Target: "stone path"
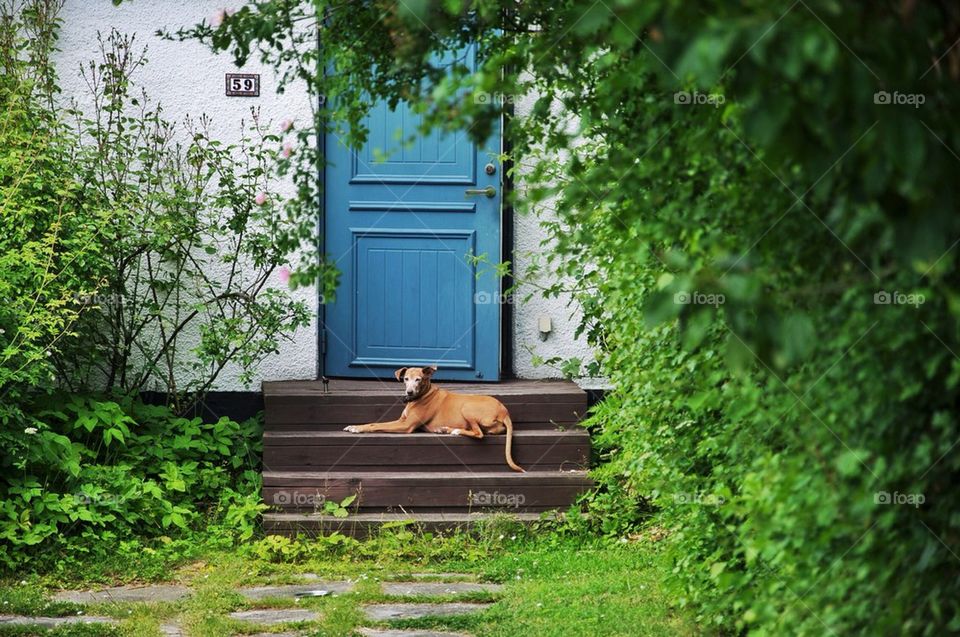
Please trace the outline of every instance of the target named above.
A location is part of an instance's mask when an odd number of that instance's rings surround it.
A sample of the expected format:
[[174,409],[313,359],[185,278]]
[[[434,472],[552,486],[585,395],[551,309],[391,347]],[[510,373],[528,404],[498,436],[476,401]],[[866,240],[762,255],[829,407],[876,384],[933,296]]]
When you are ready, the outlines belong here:
[[[446,597],[452,595],[501,592],[503,585],[471,581],[471,576],[458,573],[417,573],[404,577],[412,581],[386,581],[379,584],[383,595],[402,598]],[[152,586],[122,586],[98,590],[62,591],[54,595],[55,600],[83,604],[113,602],[141,603],[178,601],[190,595],[191,589],[178,585],[156,585]],[[370,603],[362,605],[361,610],[368,621],[381,622],[428,617],[453,617],[481,612],[492,605],[488,603],[455,602],[417,603],[399,601],[395,603]],[[306,598],[351,593],[355,583],[347,581],[328,581],[315,574],[308,573],[296,576],[305,583],[282,585],[269,585],[241,588],[236,591],[248,600],[257,601],[273,598]],[[231,619],[252,624],[274,625],[320,620],[320,613],[303,608],[281,609],[262,608],[229,613]],[[19,625],[51,628],[67,624],[116,624],[116,619],[92,615],[74,615],[62,617],[33,617],[13,615],[0,615],[0,625]],[[357,630],[366,637],[471,637],[463,633],[429,630],[409,630],[363,627]],[[162,637],[185,637],[184,630],[173,619],[159,626]],[[280,633],[260,633],[246,637],[298,637],[300,633],[284,632]]]
[[422,630],[406,630],[384,629],[361,628],[357,631],[365,637],[472,637],[464,633],[457,633],[440,631]]
[[481,611],[488,608],[491,604],[452,602],[450,603],[415,603],[373,604],[365,605],[361,608],[367,618],[374,621],[383,621],[405,619],[417,619],[430,616],[441,617],[464,615]]
[[301,584],[270,586],[262,586],[239,589],[240,594],[251,600],[260,600],[273,597],[321,597],[333,594],[340,594],[352,591],[354,586],[352,582],[336,581],[322,582],[318,581],[310,584]]
[[303,609],[261,609],[259,610],[241,611],[230,613],[229,617],[236,620],[260,624],[276,624],[309,621],[316,621],[321,617],[317,612]]
[[461,594],[480,592],[500,592],[504,587],[498,584],[463,582],[386,582],[382,584],[382,592],[387,595],[400,596],[435,596]]
[[112,624],[117,621],[109,617],[78,615],[59,617],[43,617],[8,615],[0,615],[0,626],[10,626],[15,625],[40,627],[47,628],[53,628],[68,624]]
[[440,573],[412,573],[409,577],[415,580],[421,580],[425,579],[434,580],[445,580],[449,581],[458,580],[471,580],[475,578],[470,574],[446,572]]
[[53,596],[55,600],[82,604],[108,602],[173,602],[190,595],[190,589],[184,586],[174,585],[155,585],[151,586],[122,586],[98,590],[76,591],[60,591]]

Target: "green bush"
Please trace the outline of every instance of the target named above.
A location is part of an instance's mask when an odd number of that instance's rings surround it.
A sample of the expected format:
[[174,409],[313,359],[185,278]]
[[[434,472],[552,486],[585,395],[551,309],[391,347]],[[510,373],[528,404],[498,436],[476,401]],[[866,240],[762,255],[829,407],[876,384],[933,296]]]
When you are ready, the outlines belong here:
[[53,385],[55,369],[51,359],[59,347],[73,337],[82,309],[75,300],[87,291],[104,267],[99,236],[108,218],[87,196],[72,158],[75,138],[50,109],[53,89],[45,75],[36,73],[35,60],[44,54],[56,24],[54,17],[43,10],[43,2],[35,6],[17,16],[0,11],[0,203],[0,395],[0,448],[9,448],[32,422],[19,408],[32,392]]
[[67,343],[54,357],[62,384],[69,389],[129,395],[146,390],[164,392],[179,412],[186,413],[197,404],[225,370],[233,371],[242,382],[250,383],[263,359],[278,350],[279,342],[310,322],[307,304],[269,284],[288,258],[272,239],[285,224],[278,217],[274,196],[258,206],[257,195],[277,185],[272,179],[284,159],[280,153],[281,139],[255,111],[238,126],[242,142],[228,145],[209,135],[210,119],[204,115],[175,122],[165,118],[163,108],[137,84],[147,51],[137,45],[137,37],[114,30],[97,38],[101,54],[83,66],[81,73],[88,89],[82,101],[91,104],[86,111],[69,111],[77,129],[76,162],[90,196],[111,213],[110,224],[101,232],[102,258],[108,265],[91,292],[78,300],[85,310],[76,327],[82,337]]
[[212,524],[224,524],[218,531],[226,543],[254,536],[263,506],[260,501],[261,424],[257,418],[239,424],[223,417],[215,423],[205,423],[199,418],[178,417],[166,407],[131,401],[118,402],[75,396],[56,396],[49,401],[51,407],[38,412],[36,429],[4,454],[2,470],[6,478],[0,489],[0,567],[11,569],[29,564],[36,569],[49,558],[51,547],[67,548],[66,553],[111,551],[117,543],[140,537],[177,537]]
[[[155,556],[187,549],[182,539],[198,528],[213,528],[214,543],[252,537],[261,510],[259,482],[260,428],[258,421],[207,423],[184,416],[232,363],[247,380],[261,359],[277,349],[278,341],[308,321],[306,306],[266,283],[285,258],[268,239],[277,222],[270,205],[256,206],[254,195],[267,181],[278,156],[278,140],[255,123],[240,146],[225,146],[206,134],[207,119],[190,121],[181,135],[132,80],[144,57],[129,38],[114,31],[100,40],[102,58],[83,67],[94,106],[90,114],[64,109],[51,59],[56,47],[59,0],[0,2],[0,450],[0,566],[1,570],[55,567],[65,571],[83,557],[101,564],[134,559],[156,573],[166,558]],[[144,405],[137,397],[145,389],[164,389],[169,407]],[[165,548],[157,552],[141,538],[159,538]]]

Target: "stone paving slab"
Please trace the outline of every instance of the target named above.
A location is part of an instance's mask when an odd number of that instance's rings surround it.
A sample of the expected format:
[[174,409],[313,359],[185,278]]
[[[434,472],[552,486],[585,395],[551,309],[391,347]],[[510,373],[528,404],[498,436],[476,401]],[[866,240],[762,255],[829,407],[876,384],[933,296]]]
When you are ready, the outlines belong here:
[[376,621],[382,621],[404,619],[416,619],[425,617],[436,616],[440,617],[462,615],[478,612],[488,608],[492,604],[466,603],[409,603],[387,604],[372,604],[363,606],[362,610],[368,619]]
[[354,587],[353,583],[345,581],[322,582],[318,581],[307,584],[279,585],[242,588],[237,591],[249,600],[259,600],[272,597],[283,597],[310,596],[310,593],[318,593],[325,590],[329,594],[340,594],[352,591]]
[[187,637],[183,631],[179,625],[175,624],[164,624],[160,626],[160,632],[163,637]]
[[488,583],[460,582],[383,582],[382,586],[383,594],[399,596],[432,596],[462,594],[481,592],[500,592],[504,585]]
[[439,573],[414,573],[410,574],[410,578],[419,580],[422,579],[434,579],[457,580],[470,580],[475,579],[473,575],[465,573],[443,572]]
[[407,630],[385,629],[387,630],[368,628],[359,628],[358,632],[365,637],[472,637],[464,633],[457,633],[440,631],[424,630]]
[[260,610],[241,611],[230,613],[229,617],[236,620],[262,624],[276,624],[318,620],[320,617],[319,613],[313,611],[302,609],[264,609]]
[[109,617],[78,615],[59,617],[42,617],[11,615],[0,615],[0,626],[15,625],[43,627],[44,628],[53,628],[64,625],[71,624],[115,624],[116,620]]
[[81,603],[122,602],[173,602],[188,596],[191,592],[188,587],[177,585],[155,585],[151,586],[122,586],[96,590],[72,591],[61,591],[52,596],[58,601]]

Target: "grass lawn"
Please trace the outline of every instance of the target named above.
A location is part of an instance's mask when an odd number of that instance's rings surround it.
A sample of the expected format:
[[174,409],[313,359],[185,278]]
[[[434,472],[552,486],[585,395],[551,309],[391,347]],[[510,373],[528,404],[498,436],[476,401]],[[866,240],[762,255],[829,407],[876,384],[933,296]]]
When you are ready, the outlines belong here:
[[[445,538],[403,532],[360,543],[333,544],[323,540],[293,542],[262,540],[229,551],[212,550],[171,562],[160,574],[152,567],[148,579],[185,584],[192,589],[192,596],[177,602],[144,604],[112,603],[83,606],[49,601],[48,592],[58,588],[90,588],[92,580],[100,584],[143,581],[136,562],[123,564],[108,557],[59,575],[35,574],[0,581],[0,614],[61,615],[73,614],[108,615],[121,621],[116,627],[92,626],[63,627],[48,631],[0,626],[0,635],[120,635],[157,637],[163,623],[178,623],[186,635],[210,637],[290,629],[242,624],[226,616],[235,610],[294,607],[318,610],[321,620],[292,626],[305,635],[354,635],[356,627],[433,628],[487,636],[694,635],[699,631],[686,613],[670,604],[671,596],[663,584],[667,567],[653,544],[604,542],[551,535],[544,537],[506,530],[479,537],[460,535]],[[360,608],[363,603],[399,600],[380,593],[379,580],[408,580],[413,573],[462,573],[474,580],[504,583],[503,592],[444,597],[446,601],[494,602],[488,610],[470,616],[375,623],[363,619]],[[249,601],[236,592],[237,587],[270,584],[296,583],[302,573],[314,573],[327,580],[349,579],[357,583],[353,592],[324,598]],[[401,601],[427,601],[422,598],[405,598]]]

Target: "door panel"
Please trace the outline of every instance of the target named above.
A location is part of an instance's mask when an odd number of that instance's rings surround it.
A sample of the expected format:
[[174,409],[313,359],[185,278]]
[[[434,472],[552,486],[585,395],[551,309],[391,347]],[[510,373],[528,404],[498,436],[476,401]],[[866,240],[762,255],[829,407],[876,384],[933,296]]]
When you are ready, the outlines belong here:
[[357,282],[356,309],[357,338],[356,363],[371,366],[385,363],[393,369],[398,360],[416,366],[433,364],[442,358],[444,369],[474,369],[473,332],[473,273],[458,256],[472,251],[474,232],[445,232],[384,229],[360,231],[356,238],[354,270]]
[[[327,135],[326,150],[329,163],[325,178],[325,229],[327,252],[343,274],[334,300],[325,306],[326,374],[330,376],[390,378],[397,367],[437,364],[440,379],[491,380],[499,379],[500,283],[490,267],[476,266],[471,257],[484,254],[491,263],[499,262],[501,242],[499,176],[499,130],[486,144],[473,144],[465,132],[417,134],[420,117],[403,104],[392,110],[382,103],[374,105],[367,119],[370,134],[363,148],[351,150],[334,134]],[[490,186],[496,189],[496,196],[465,195],[465,189],[483,189]],[[495,167],[491,175],[484,168],[488,163]],[[465,53],[472,61],[472,46]],[[413,136],[413,143],[399,142]]]
[[[476,147],[463,135],[444,134],[435,130],[426,136],[416,134],[422,118],[405,107],[400,107],[397,112],[390,111],[387,105],[381,102],[375,105],[365,122],[370,129],[368,140],[361,152],[354,155],[351,183],[371,183],[421,185],[436,184],[460,184],[469,185],[475,183]],[[400,143],[409,136],[414,136],[411,143]]]

